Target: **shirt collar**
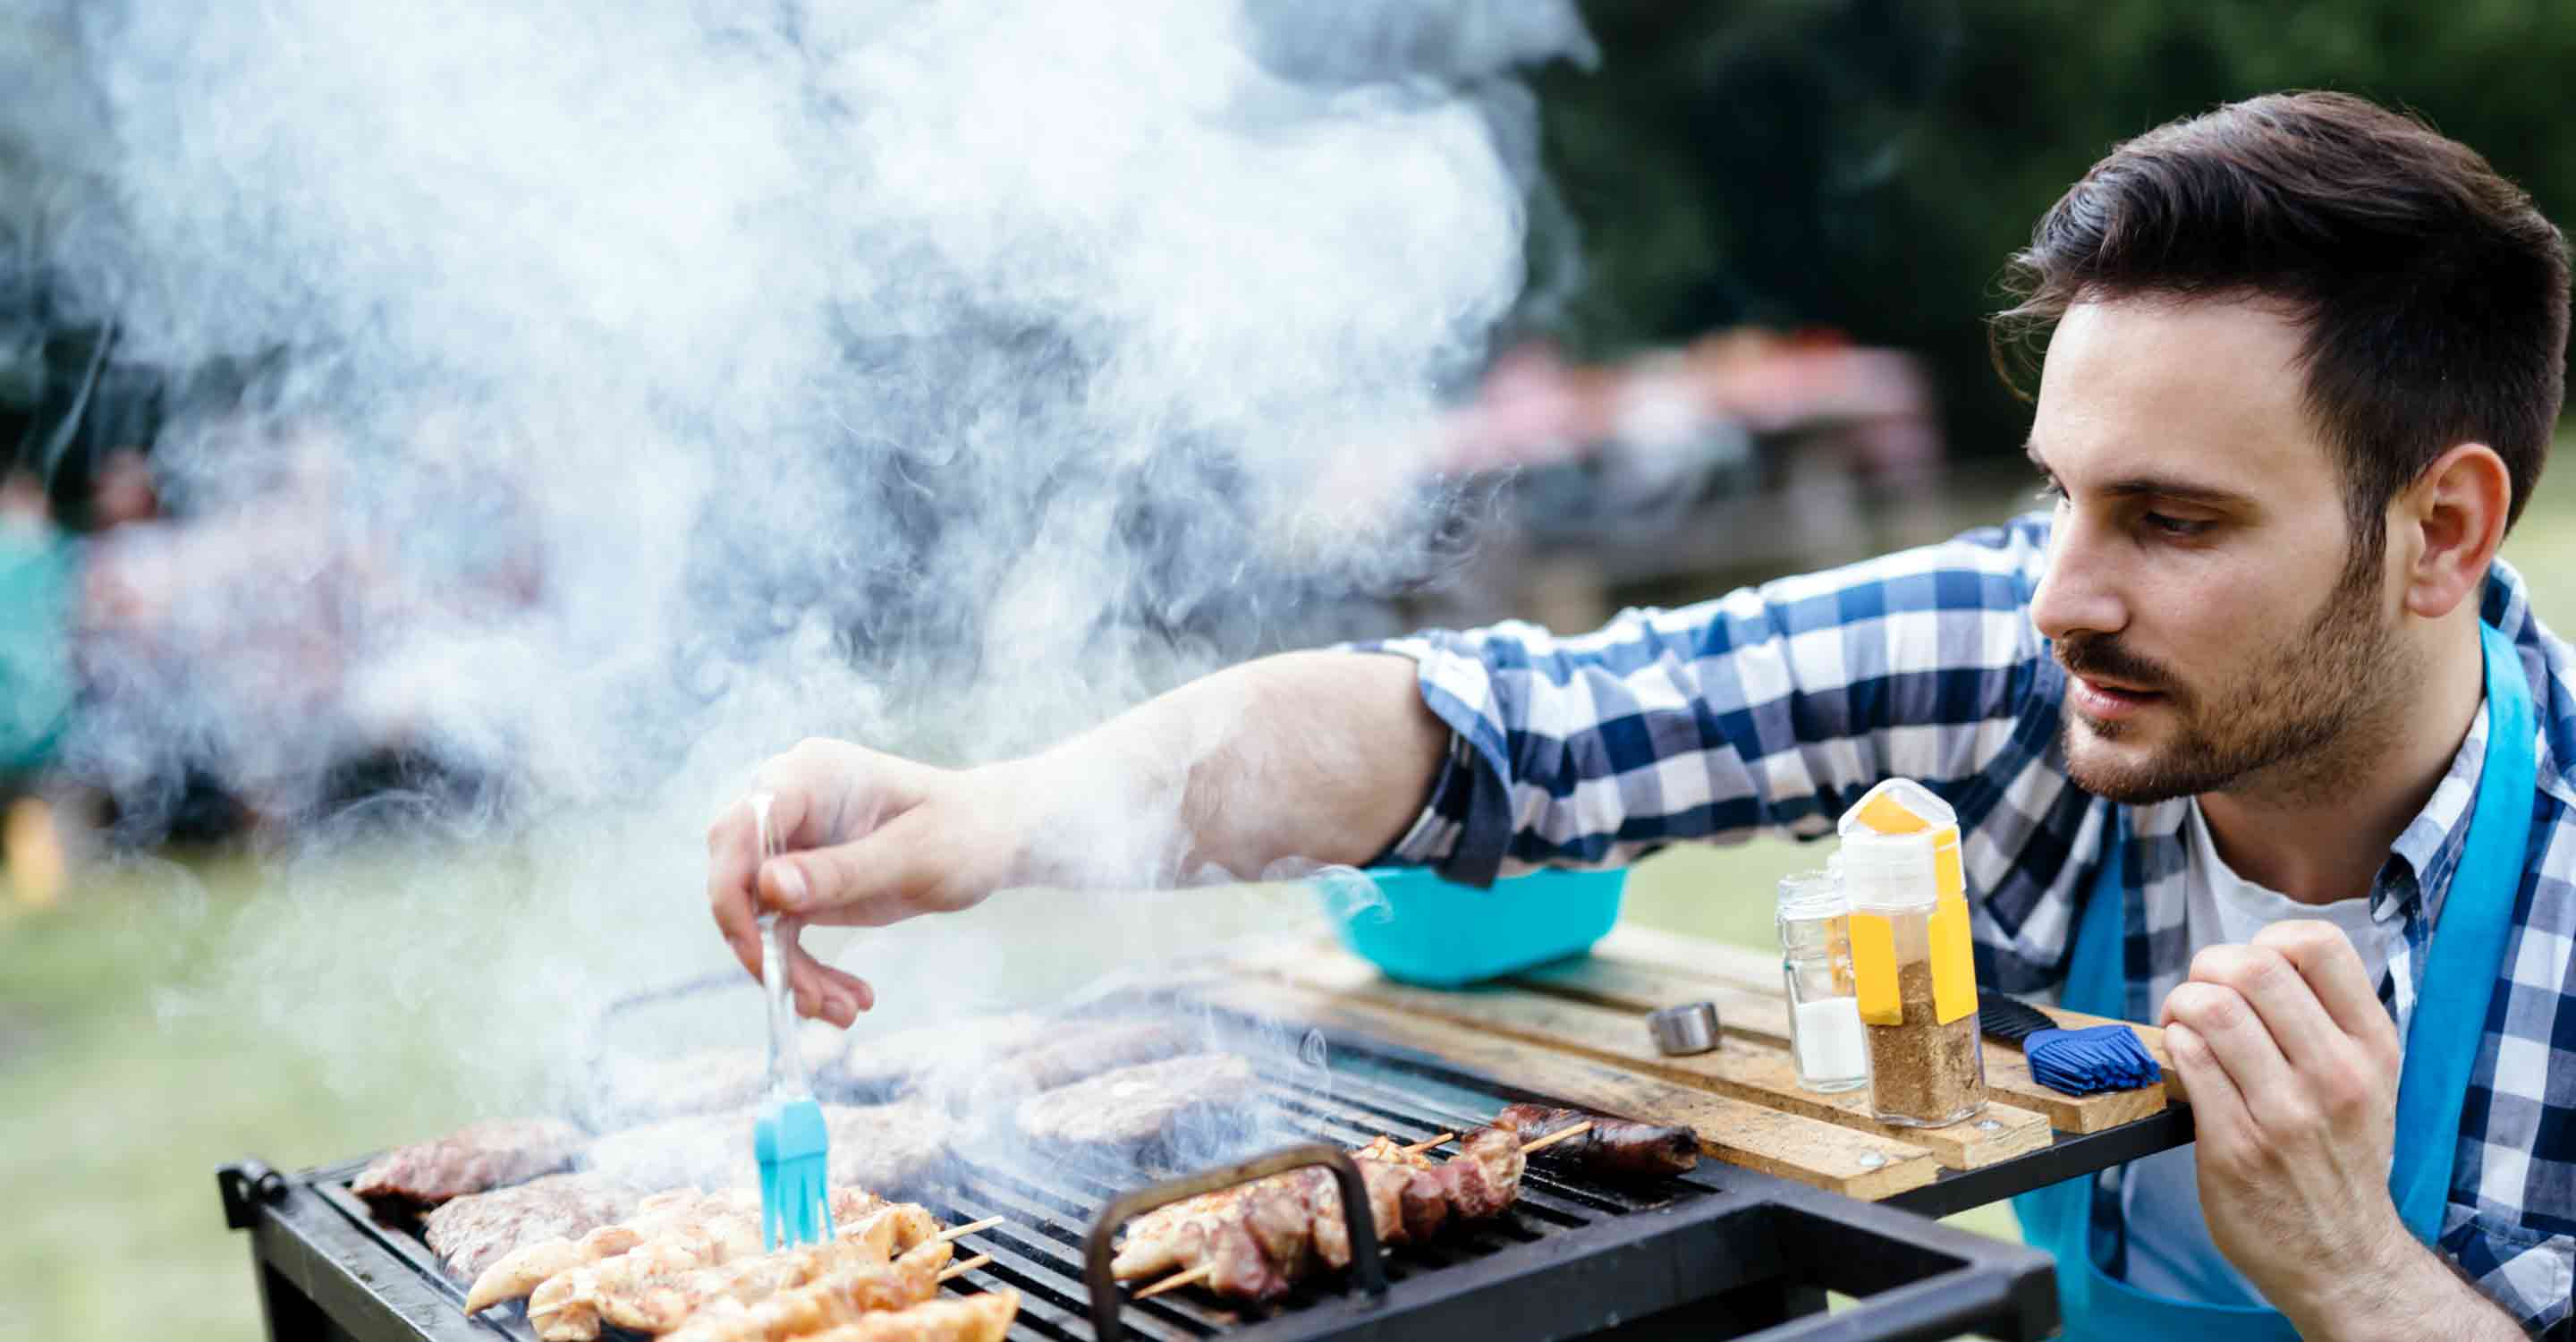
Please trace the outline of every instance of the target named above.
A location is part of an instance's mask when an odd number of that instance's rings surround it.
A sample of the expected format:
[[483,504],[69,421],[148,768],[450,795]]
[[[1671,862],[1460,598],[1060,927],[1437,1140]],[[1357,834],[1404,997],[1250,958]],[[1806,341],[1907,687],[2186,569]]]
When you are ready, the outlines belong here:
[[2461,857],[2483,767],[2489,719],[2487,706],[2483,699],[2466,735],[2428,801],[2397,838],[2372,890],[2372,916],[2383,920],[2397,915],[2418,892],[2438,901]]

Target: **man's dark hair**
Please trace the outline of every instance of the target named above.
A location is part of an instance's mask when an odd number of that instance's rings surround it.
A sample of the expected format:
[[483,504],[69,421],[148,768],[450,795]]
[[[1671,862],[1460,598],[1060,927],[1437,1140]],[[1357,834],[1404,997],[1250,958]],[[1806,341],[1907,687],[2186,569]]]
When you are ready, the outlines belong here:
[[1990,327],[1993,353],[2008,382],[2049,327],[2077,302],[2136,297],[2271,299],[2303,321],[2304,401],[2340,462],[2360,558],[2379,559],[2384,508],[2445,450],[2465,440],[2489,444],[2508,466],[2512,491],[2508,526],[2533,493],[2562,407],[2570,271],[2564,239],[2524,193],[2474,152],[2414,119],[2340,92],[2296,92],[2259,97],[2168,124],[2115,147],[2048,211],[2007,270],[2007,292],[2019,301]]

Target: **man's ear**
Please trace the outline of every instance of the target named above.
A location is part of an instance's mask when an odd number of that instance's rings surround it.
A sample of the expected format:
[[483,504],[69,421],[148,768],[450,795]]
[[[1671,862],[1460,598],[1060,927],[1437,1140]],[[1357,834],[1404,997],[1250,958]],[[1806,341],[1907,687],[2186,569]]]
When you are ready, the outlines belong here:
[[2392,519],[2410,557],[2405,574],[2404,604],[2409,613],[2428,619],[2448,615],[2461,601],[2475,599],[2504,535],[2512,499],[2511,475],[2498,454],[2483,442],[2458,443],[2436,459],[2397,500]]

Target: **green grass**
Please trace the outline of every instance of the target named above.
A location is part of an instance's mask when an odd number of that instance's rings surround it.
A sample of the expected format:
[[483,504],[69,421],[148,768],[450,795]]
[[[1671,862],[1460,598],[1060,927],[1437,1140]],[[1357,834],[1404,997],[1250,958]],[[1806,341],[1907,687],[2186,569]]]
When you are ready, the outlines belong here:
[[[401,1005],[358,1000],[249,957],[272,930],[326,936],[356,957],[425,916],[417,902],[276,897],[272,880],[243,863],[202,867],[196,881],[93,879],[51,912],[0,915],[0,1183],[11,1195],[0,1237],[0,1280],[8,1283],[10,1322],[29,1337],[183,1336],[247,1340],[258,1335],[246,1242],[222,1229],[212,1174],[217,1163],[253,1153],[288,1168],[335,1160],[469,1118],[491,1068],[439,1043],[457,1031],[406,1027]],[[1767,840],[1727,849],[1692,848],[1662,855],[1636,872],[1627,915],[1645,924],[1768,947],[1776,877],[1819,861],[1819,850]],[[2543,617],[2561,631],[2576,629],[2576,485],[2545,487],[2506,553],[2534,581]],[[433,913],[435,938],[471,948],[475,930],[519,916],[506,857],[452,884],[483,893]],[[1118,963],[1115,927],[1084,943],[1069,933],[1049,964],[1009,967],[1070,981]],[[279,1011],[279,999],[308,991],[313,1023]],[[1979,1230],[2009,1234],[2009,1220],[1994,1209],[1965,1219]],[[1106,921],[1059,909],[1067,928]],[[372,1047],[348,1047],[350,1030],[366,1031]]]

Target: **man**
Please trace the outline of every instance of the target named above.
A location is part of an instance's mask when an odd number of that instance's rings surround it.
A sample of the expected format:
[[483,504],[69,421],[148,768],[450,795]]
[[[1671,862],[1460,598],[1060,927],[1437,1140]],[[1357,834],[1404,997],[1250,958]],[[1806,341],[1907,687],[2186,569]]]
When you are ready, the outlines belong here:
[[[815,741],[764,769],[796,851],[756,869],[740,807],[711,830],[710,898],[724,935],[755,966],[754,900],[814,919],[874,925],[969,904],[1008,884],[1082,881],[1084,845],[1150,799],[1179,808],[1169,868],[1259,872],[1276,859],[1415,861],[1481,883],[1508,864],[1624,862],[1663,843],[1783,827],[1810,835],[1882,777],[1922,778],[1959,810],[1985,983],[2163,1023],[2194,1104],[2197,1146],[2022,1199],[2026,1232],[2057,1254],[2072,1335],[2497,1339],[2564,1323],[2576,1259],[2576,784],[2576,666],[2495,552],[2540,471],[2561,402],[2569,275],[2560,234],[2470,150],[2356,98],[2311,94],[2261,98],[2168,126],[2115,149],[2046,215],[2016,266],[2024,297],[2001,334],[2051,330],[2030,444],[2053,509],[1944,545],[1747,590],[1686,610],[1633,612],[1581,639],[1516,625],[1261,661],[1186,686],[1037,757],[954,773]],[[871,1003],[865,983],[799,957],[799,1006],[843,1023]]]

